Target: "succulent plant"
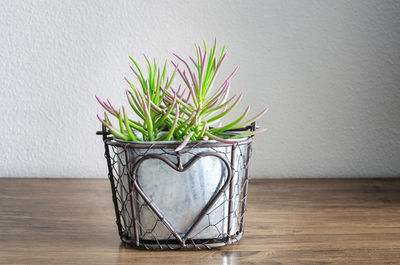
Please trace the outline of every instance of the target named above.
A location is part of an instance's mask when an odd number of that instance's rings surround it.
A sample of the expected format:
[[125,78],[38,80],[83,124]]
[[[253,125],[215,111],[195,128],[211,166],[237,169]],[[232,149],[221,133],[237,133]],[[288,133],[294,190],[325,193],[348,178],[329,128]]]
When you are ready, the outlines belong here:
[[[146,79],[140,68],[134,59],[130,58],[136,68],[130,67],[140,83],[141,90],[125,78],[132,89],[126,91],[129,104],[141,121],[135,121],[128,118],[125,108],[116,109],[109,100],[101,101],[96,95],[97,99],[106,111],[103,119],[98,116],[100,120],[116,138],[128,141],[166,141],[173,140],[182,142],[174,151],[181,151],[190,140],[206,140],[211,139],[230,144],[236,143],[238,138],[247,137],[265,131],[265,129],[259,129],[255,131],[238,134],[229,133],[230,130],[246,127],[261,117],[269,109],[266,108],[252,118],[245,120],[250,109],[248,105],[241,115],[234,120],[225,124],[221,120],[236,107],[242,98],[243,94],[229,96],[231,80],[238,70],[237,66],[233,71],[217,89],[213,90],[214,81],[226,56],[225,45],[218,57],[216,41],[208,51],[205,41],[203,48],[196,45],[196,59],[190,56],[185,60],[177,54],[173,54],[178,61],[170,61],[175,68],[170,78],[166,76],[167,64],[165,60],[162,70],[158,68],[156,62],[151,63],[146,57],[148,72]],[[180,85],[175,90],[171,85],[176,73],[180,76],[184,86]],[[107,112],[118,119],[119,129],[115,128],[108,117]],[[184,66],[180,67],[178,63]]]

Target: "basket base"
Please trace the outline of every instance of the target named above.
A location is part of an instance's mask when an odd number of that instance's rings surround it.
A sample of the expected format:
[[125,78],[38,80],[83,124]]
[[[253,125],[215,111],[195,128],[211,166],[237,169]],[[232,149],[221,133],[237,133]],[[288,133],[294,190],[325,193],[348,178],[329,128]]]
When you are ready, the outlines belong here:
[[180,244],[177,240],[139,240],[139,244],[137,245],[135,240],[129,237],[121,236],[121,239],[125,246],[129,248],[139,249],[146,250],[192,250],[211,249],[223,247],[238,242],[242,238],[243,232],[239,233],[232,236],[221,239],[187,239],[184,244]]

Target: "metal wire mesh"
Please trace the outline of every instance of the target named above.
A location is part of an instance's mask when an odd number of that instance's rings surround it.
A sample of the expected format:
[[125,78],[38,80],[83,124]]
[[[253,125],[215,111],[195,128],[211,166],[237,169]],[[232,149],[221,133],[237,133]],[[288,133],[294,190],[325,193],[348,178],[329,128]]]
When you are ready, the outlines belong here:
[[[118,230],[122,241],[132,247],[150,249],[198,249],[219,247],[233,243],[240,239],[243,233],[248,181],[248,165],[251,153],[252,138],[246,138],[233,145],[210,141],[191,142],[180,153],[173,150],[180,144],[175,142],[146,143],[146,142],[137,143],[118,141],[111,137],[103,126],[102,134],[105,146],[105,156],[107,161]],[[247,129],[255,130],[254,124]]]

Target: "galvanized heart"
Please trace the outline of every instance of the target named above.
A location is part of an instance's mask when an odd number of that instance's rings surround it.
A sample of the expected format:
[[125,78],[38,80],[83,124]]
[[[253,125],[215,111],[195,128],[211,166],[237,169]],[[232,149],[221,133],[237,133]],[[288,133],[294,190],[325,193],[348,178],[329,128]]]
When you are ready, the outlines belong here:
[[[155,233],[159,239],[161,233],[165,233],[165,239],[170,239],[172,234],[181,245],[185,245],[185,241],[191,237],[191,233],[197,233],[199,224],[206,221],[205,215],[214,205],[228,186],[232,178],[232,173],[230,164],[224,156],[218,153],[212,152],[204,152],[195,155],[186,163],[182,165],[180,153],[176,155],[177,160],[176,164],[163,155],[157,154],[148,154],[137,161],[132,171],[131,182],[132,191],[136,192],[141,196],[138,198],[143,200],[148,210],[138,209],[134,209],[135,220],[139,220],[135,229],[135,238],[139,240],[139,232],[142,239],[147,237],[142,235],[148,232],[148,236],[154,236]],[[166,168],[171,168],[175,170],[170,174],[168,179],[162,179],[158,176],[165,175]],[[157,163],[153,160],[162,160]],[[210,216],[207,216],[209,222]]]

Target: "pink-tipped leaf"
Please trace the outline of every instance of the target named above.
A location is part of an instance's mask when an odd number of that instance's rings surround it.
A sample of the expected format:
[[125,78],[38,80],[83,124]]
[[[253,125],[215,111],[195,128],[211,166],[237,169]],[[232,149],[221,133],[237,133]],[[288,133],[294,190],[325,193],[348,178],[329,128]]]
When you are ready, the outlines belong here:
[[184,140],[175,150],[175,152],[178,152],[182,150],[188,143],[191,137],[192,137],[194,133],[193,131],[189,133]]
[[254,117],[249,120],[245,122],[241,123],[234,127],[232,128],[238,128],[245,127],[249,125],[260,118],[262,116],[270,109],[267,107]]

